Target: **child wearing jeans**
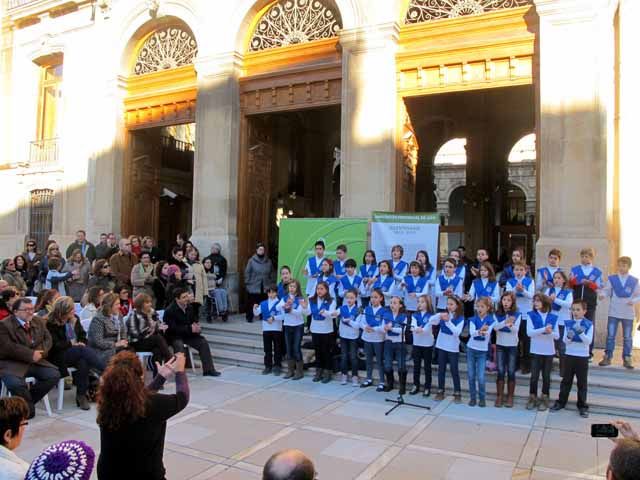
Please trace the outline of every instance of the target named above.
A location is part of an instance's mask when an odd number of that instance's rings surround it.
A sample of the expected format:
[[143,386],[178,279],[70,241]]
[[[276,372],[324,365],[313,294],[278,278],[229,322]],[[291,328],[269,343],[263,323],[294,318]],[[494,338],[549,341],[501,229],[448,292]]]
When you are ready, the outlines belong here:
[[630,257],[624,256],[617,260],[617,274],[609,275],[607,282],[601,293],[600,298],[610,297],[606,347],[604,356],[599,366],[610,366],[614,350],[618,325],[622,323],[623,337],[623,366],[628,369],[633,369],[632,358],[632,331],[635,314],[634,307],[640,300],[640,286],[637,278],[629,274],[632,262]]
[[573,302],[573,294],[571,289],[566,288],[568,281],[566,274],[558,269],[552,276],[553,287],[545,289],[544,292],[550,299],[552,303],[552,312],[558,316],[559,339],[555,343],[557,353],[559,357],[560,367],[560,376],[563,376],[564,356],[564,345],[563,341],[564,335],[565,321],[571,320],[571,306]]
[[436,348],[438,355],[438,391],[435,400],[444,400],[446,367],[448,362],[454,385],[454,403],[461,403],[461,391],[459,369],[458,369],[460,341],[459,336],[464,325],[464,316],[463,305],[460,299],[455,296],[449,296],[446,301],[446,311],[438,313],[431,317],[430,324],[441,327],[436,342]]
[[479,400],[478,404],[481,408],[486,406],[486,384],[485,371],[488,347],[493,329],[496,321],[492,313],[493,307],[493,301],[488,297],[480,297],[476,302],[475,306],[477,314],[469,320],[469,333],[470,337],[467,346],[467,357],[469,389],[470,395],[469,406],[476,406],[476,379],[477,381],[477,392]]
[[386,333],[386,338],[384,348],[384,364],[386,380],[385,391],[391,391],[394,387],[394,381],[393,362],[397,362],[399,381],[399,394],[403,396],[406,392],[406,380],[407,376],[406,365],[406,348],[403,339],[405,333],[406,319],[404,312],[404,305],[401,296],[393,296],[390,303],[389,308],[385,313],[384,318],[384,329]]
[[429,322],[430,318],[433,313],[433,309],[430,296],[420,296],[418,299],[417,311],[412,315],[411,322],[411,326],[413,341],[412,351],[413,365],[413,386],[409,394],[414,396],[420,392],[421,363],[424,363],[425,372],[424,397],[429,397],[431,393],[432,379],[432,369],[431,362],[433,354],[432,352],[435,341],[433,333],[433,327]]
[[360,325],[366,358],[366,362],[367,378],[361,383],[360,387],[364,388],[372,386],[373,382],[373,363],[374,355],[378,365],[379,381],[376,391],[380,392],[384,391],[383,347],[385,339],[385,335],[383,319],[384,310],[384,295],[380,289],[374,289],[371,294],[370,299],[370,304],[365,308],[363,313],[360,317]]
[[329,383],[331,381],[333,369],[333,358],[332,356],[335,344],[334,329],[334,324],[333,320],[336,312],[336,303],[330,293],[330,287],[325,281],[318,281],[316,286],[315,295],[309,299],[309,308],[305,313],[311,315],[311,323],[310,328],[315,354],[316,370],[313,382]]
[[281,366],[283,351],[282,316],[277,307],[280,302],[277,293],[277,287],[274,285],[269,285],[266,290],[268,298],[260,303],[253,306],[253,311],[254,317],[260,316],[262,320],[264,356],[264,363],[265,367],[261,374],[265,375],[272,373],[278,377],[281,372]]
[[353,387],[359,386],[358,377],[357,343],[360,331],[360,325],[358,321],[357,290],[351,289],[344,293],[344,302],[339,311],[339,332],[341,352],[341,371],[342,373],[341,384],[345,386],[348,382],[348,367],[350,363],[352,373],[351,380]]
[[277,307],[283,318],[285,344],[288,358],[288,372],[283,378],[287,379],[300,380],[304,377],[301,344],[304,331],[304,315],[309,303],[302,296],[300,284],[297,280],[293,279],[287,284],[288,294],[281,299]]
[[374,283],[378,274],[378,266],[375,253],[373,250],[368,250],[364,252],[362,264],[359,269],[360,276],[362,279],[360,290],[360,297],[363,309],[369,304],[369,300]]
[[[504,402],[505,407],[509,408],[513,407],[516,382],[516,366],[518,355],[518,338],[521,322],[521,312],[517,310],[516,298],[514,292],[504,292],[501,297],[495,316],[497,322],[494,327],[496,331],[497,359],[497,394],[495,403],[495,407],[501,408]],[[505,374],[508,380],[507,397],[503,403],[504,397]]]
[[[573,289],[573,296],[574,300],[584,300],[587,305],[587,310],[586,317],[593,322],[595,327],[596,312],[598,296],[598,290],[603,287],[602,271],[593,265],[596,251],[592,248],[585,248],[580,251],[580,264],[571,269],[569,286]],[[590,357],[592,356],[593,346],[593,341],[590,346]]]
[[[546,295],[538,293],[533,296],[533,310],[527,313],[527,334],[531,339],[530,348],[531,362],[530,394],[526,409],[531,410],[537,407],[539,411],[546,411],[549,407],[550,378],[553,359],[555,355],[555,340],[559,339],[558,321],[557,316],[551,312],[551,301]],[[537,398],[539,375],[542,374],[543,384],[541,397]]]

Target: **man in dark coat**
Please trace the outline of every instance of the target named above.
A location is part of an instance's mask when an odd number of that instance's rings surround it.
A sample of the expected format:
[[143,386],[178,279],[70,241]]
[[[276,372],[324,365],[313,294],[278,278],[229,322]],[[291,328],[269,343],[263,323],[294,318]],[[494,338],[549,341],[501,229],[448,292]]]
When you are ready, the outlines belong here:
[[77,249],[81,251],[82,255],[91,263],[96,259],[96,250],[94,245],[86,239],[86,232],[83,230],[78,230],[76,233],[76,240],[67,247],[66,254],[67,259],[71,257],[73,252]]
[[[45,359],[52,345],[52,340],[44,320],[34,315],[34,306],[29,298],[20,298],[13,305],[13,315],[0,322],[0,378],[11,394],[25,399],[29,407],[31,419],[35,416],[35,404],[47,394],[58,382],[60,376],[59,369]],[[28,388],[25,380],[26,376],[36,378],[36,383]]]
[[201,327],[196,318],[191,302],[191,294],[187,288],[179,287],[173,290],[173,302],[165,309],[164,314],[163,321],[167,324],[168,328],[165,333],[169,343],[173,345],[174,351],[184,353],[185,345],[197,350],[199,354],[202,366],[204,376],[219,376],[220,372],[215,369],[209,345],[205,337],[201,335]]

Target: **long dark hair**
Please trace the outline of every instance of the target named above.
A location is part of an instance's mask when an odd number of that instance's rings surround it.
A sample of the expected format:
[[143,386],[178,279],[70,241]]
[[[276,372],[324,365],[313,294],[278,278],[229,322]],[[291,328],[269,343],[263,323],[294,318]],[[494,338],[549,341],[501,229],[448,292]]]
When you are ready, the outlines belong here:
[[418,258],[419,253],[424,255],[426,259],[426,263],[423,267],[425,271],[425,273],[432,268],[433,268],[433,266],[430,261],[430,258],[427,251],[425,250],[418,250],[416,254],[416,262]]
[[116,431],[132,423],[145,416],[149,392],[145,387],[143,380],[143,373],[142,365],[135,353],[128,351],[122,351],[115,355],[110,361],[102,376],[97,398],[97,424],[102,428],[112,431]]
[[[318,298],[322,299],[321,300],[330,302],[334,299],[331,296],[330,292],[330,288],[327,282],[321,281],[319,281],[316,286],[316,289],[313,296],[309,299],[312,301],[317,302]],[[318,297],[317,289],[321,286],[323,286],[326,290],[327,294],[323,297]]]

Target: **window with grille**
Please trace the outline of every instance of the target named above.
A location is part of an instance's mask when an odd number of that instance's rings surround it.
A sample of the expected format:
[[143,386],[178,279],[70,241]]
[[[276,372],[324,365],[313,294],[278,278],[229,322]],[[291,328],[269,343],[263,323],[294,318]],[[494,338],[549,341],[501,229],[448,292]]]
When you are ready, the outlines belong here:
[[50,189],[37,189],[30,192],[30,208],[29,231],[29,237],[35,239],[37,243],[39,251],[44,251],[45,245],[52,231],[53,207],[54,192]]

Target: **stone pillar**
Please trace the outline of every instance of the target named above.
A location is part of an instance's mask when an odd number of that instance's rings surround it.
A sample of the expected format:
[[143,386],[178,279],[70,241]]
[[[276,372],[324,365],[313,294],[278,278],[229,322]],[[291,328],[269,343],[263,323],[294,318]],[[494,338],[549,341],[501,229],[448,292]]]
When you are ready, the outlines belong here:
[[[238,183],[239,139],[240,120],[239,107],[238,78],[241,58],[235,51],[231,53],[197,59],[195,65],[197,76],[196,129],[196,140],[194,168],[193,215],[192,240],[204,257],[210,253],[211,243],[218,242],[222,247],[222,253],[227,259],[229,265],[228,282],[230,291],[237,291],[237,205]],[[237,307],[237,300],[232,306]]]
[[[638,185],[639,175],[637,137],[640,126],[637,110],[640,100],[638,85],[640,81],[640,63],[637,58],[637,45],[640,45],[640,30],[637,25],[640,20],[640,2],[632,0],[620,0],[618,20],[618,70],[617,84],[619,88],[617,93],[618,117],[617,131],[618,149],[619,220],[620,236],[619,254],[631,257],[634,262],[632,272],[637,276],[640,271],[640,224],[637,218],[637,207],[640,202],[640,189]],[[634,334],[634,347],[640,348],[640,337]]]
[[369,217],[373,210],[393,211],[395,207],[396,185],[396,151],[395,136],[397,124],[397,99],[395,57],[398,35],[398,25],[394,23],[342,31],[340,38],[342,49],[342,84],[341,139],[342,156],[341,175],[341,217]]
[[[560,248],[564,253],[563,264],[568,267],[577,263],[579,249],[592,246],[596,251],[596,264],[607,271],[610,264],[611,184],[608,175],[611,163],[607,148],[607,93],[606,79],[613,66],[609,57],[613,51],[612,16],[607,7],[609,0],[534,0],[540,20],[539,33],[539,108],[538,112],[539,204],[539,239],[536,246],[536,257],[541,265],[552,247]],[[606,334],[606,304],[602,301],[598,309],[596,344],[603,345]]]

